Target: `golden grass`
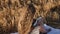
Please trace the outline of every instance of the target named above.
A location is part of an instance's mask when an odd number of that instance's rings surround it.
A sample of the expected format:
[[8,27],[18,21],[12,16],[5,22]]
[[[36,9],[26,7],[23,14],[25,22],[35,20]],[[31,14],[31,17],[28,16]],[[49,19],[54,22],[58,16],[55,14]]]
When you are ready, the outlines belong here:
[[[56,1],[50,0],[39,0],[35,1],[37,0],[33,0],[31,1],[33,2],[29,2],[32,0],[25,0],[26,1],[20,0],[9,0],[11,1],[7,0],[0,0],[0,25],[1,29],[0,30],[2,29],[4,31],[1,31],[1,33],[5,31],[6,32],[2,34],[5,34],[7,31],[8,33],[11,32],[13,29],[14,31],[18,30],[19,34],[21,33],[22,34],[28,34],[30,30],[33,19],[35,19],[40,16],[43,16],[44,18],[47,17],[53,18],[51,19],[54,20],[59,19],[60,15],[59,17],[60,14],[58,13],[60,12],[55,10],[53,13],[53,15],[51,9],[57,6],[57,7],[60,6],[60,0],[54,0]],[[33,4],[33,7],[29,7],[30,3]],[[60,8],[55,8],[58,9]],[[32,12],[35,11],[37,12]],[[35,9],[34,10],[34,8],[35,8]],[[35,14],[34,15],[34,13],[35,13]],[[51,14],[50,15],[50,13],[51,13]],[[49,18],[47,18],[47,19],[48,19]]]

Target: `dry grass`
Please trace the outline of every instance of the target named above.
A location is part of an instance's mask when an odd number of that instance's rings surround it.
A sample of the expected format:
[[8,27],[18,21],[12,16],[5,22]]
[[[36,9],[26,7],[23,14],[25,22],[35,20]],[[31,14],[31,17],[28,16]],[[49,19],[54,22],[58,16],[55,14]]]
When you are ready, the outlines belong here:
[[[51,20],[56,21],[56,20],[60,20],[60,16],[59,15],[60,15],[60,12],[59,11],[60,11],[60,8],[58,8],[58,7],[60,7],[60,0],[55,0],[53,1],[53,0],[32,0],[32,2],[30,2],[31,0],[25,0],[24,2],[23,0],[11,0],[9,1],[9,0],[0,0],[0,26],[1,28],[0,28],[0,31],[1,31],[0,33],[5,34],[5,33],[9,33],[9,32],[14,31],[14,32],[18,30],[19,33],[21,33],[21,34],[28,34],[29,31],[31,27],[31,25],[33,20],[33,18],[36,19],[37,17],[42,16],[45,18],[49,19],[49,18],[53,18]],[[55,7],[57,7],[56,9]],[[3,31],[4,33],[2,33]],[[34,13],[36,13],[34,14]],[[58,9],[59,9],[59,10]],[[35,12],[36,11],[36,12]],[[47,20],[48,21],[48,20]]]

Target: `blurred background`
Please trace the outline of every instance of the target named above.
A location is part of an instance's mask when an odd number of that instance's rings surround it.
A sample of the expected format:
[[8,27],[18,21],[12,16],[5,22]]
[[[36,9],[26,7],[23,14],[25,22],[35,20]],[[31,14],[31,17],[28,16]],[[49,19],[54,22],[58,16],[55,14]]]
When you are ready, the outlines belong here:
[[[46,19],[47,22],[46,24],[54,28],[57,28],[60,29],[60,0],[0,0],[0,34],[2,33],[17,32],[17,29],[18,27],[17,26],[18,26],[18,21],[19,21],[20,13],[21,13],[20,9],[24,7],[25,8],[31,4],[34,6],[35,10],[36,11],[34,15],[33,19],[37,19],[39,16],[43,16]],[[32,10],[34,10],[32,7]],[[23,10],[24,10],[24,9]],[[24,12],[24,11],[23,11]],[[22,14],[21,15],[22,15]]]

